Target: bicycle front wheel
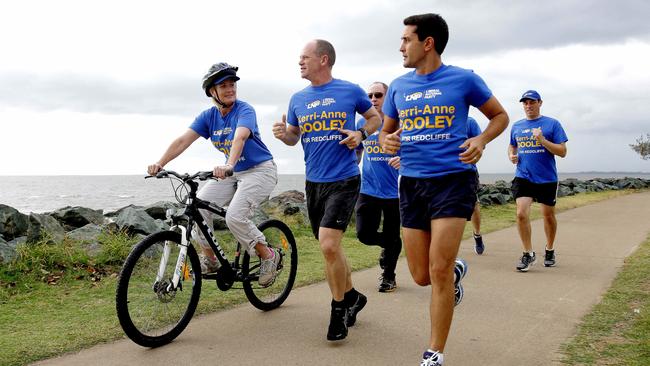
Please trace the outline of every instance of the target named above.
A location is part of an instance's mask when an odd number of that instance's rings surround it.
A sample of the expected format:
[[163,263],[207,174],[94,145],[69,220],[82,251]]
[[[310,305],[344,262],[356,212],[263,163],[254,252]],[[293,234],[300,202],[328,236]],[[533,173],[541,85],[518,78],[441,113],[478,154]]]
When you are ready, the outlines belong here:
[[282,257],[277,269],[278,273],[274,281],[268,286],[260,286],[257,281],[259,277],[260,263],[260,258],[256,256],[252,258],[246,251],[242,262],[244,277],[243,288],[250,303],[257,308],[265,311],[274,309],[278,307],[285,301],[293,287],[297,271],[298,259],[298,253],[294,236],[288,226],[281,221],[272,219],[264,222],[258,226],[259,230],[263,233],[269,246],[279,251]]
[[179,283],[174,289],[172,280],[181,248],[181,234],[171,231],[163,231],[151,235],[145,238],[134,247],[124,263],[118,281],[116,293],[116,306],[119,322],[127,336],[136,343],[145,347],[156,347],[169,343],[183,331],[191,319],[197,306],[201,289],[201,272],[199,258],[193,246],[189,245],[182,265]]

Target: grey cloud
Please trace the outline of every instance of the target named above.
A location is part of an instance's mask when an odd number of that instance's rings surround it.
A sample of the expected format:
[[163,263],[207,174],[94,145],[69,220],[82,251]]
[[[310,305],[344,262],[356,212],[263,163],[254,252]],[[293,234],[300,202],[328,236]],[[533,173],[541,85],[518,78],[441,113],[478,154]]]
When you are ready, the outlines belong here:
[[[141,114],[179,116],[194,116],[209,104],[197,81],[189,78],[176,77],[162,78],[156,81],[137,81],[121,82],[117,80],[99,78],[95,76],[72,74],[49,76],[30,74],[0,75],[0,104],[12,107],[20,107],[37,111],[69,110],[86,113],[123,114]],[[241,98],[255,104],[286,105],[291,94],[300,88],[299,84],[286,85],[266,82],[242,81],[240,85],[239,94]]]
[[447,21],[450,28],[450,40],[446,53],[456,56],[468,56],[524,48],[549,48],[575,44],[612,44],[632,38],[650,40],[650,28],[646,18],[650,11],[650,2],[642,0],[605,1],[553,0],[537,3],[522,1],[498,1],[428,2],[424,7],[421,1],[412,0],[396,2],[390,7],[378,8],[363,16],[342,16],[332,23],[318,25],[314,34],[324,34],[331,38],[340,53],[361,62],[378,62],[392,63],[399,58],[398,51],[402,29],[402,19],[409,15],[430,12],[440,13]]
[[200,102],[201,92],[194,84],[194,80],[184,80],[180,78],[171,78],[153,82],[124,82],[92,76],[75,74],[61,74],[54,76],[45,76],[33,74],[13,74],[11,75],[0,75],[0,103],[10,106],[40,111],[69,110],[87,113],[130,114],[184,115],[196,109]]

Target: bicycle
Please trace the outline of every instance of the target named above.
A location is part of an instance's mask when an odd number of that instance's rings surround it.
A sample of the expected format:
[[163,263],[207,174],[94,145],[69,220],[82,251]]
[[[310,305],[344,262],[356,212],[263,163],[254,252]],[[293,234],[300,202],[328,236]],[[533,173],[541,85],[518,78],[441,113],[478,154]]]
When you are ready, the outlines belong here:
[[[119,275],[116,292],[116,309],[120,324],[126,335],[137,344],[146,347],[158,347],[173,341],[188,325],[197,307],[201,291],[202,279],[215,280],[218,288],[223,291],[230,290],[235,282],[240,282],[247,298],[254,307],[266,311],[279,307],[287,298],[293,286],[297,272],[298,254],[294,236],[289,227],[281,221],[274,219],[266,220],[257,226],[264,235],[268,244],[278,251],[281,256],[274,281],[263,287],[257,284],[261,260],[258,256],[253,257],[237,242],[232,263],[198,209],[204,209],[222,217],[226,216],[226,209],[196,197],[199,184],[197,180],[213,179],[212,172],[198,172],[192,175],[178,173],[168,170],[162,170],[154,177],[171,179],[177,201],[186,206],[180,215],[168,209],[167,215],[172,225],[170,229],[151,234],[134,246],[127,257]],[[199,229],[214,252],[220,264],[216,273],[202,274],[199,257],[192,243],[192,230],[195,226]],[[181,183],[174,188],[174,181]]]

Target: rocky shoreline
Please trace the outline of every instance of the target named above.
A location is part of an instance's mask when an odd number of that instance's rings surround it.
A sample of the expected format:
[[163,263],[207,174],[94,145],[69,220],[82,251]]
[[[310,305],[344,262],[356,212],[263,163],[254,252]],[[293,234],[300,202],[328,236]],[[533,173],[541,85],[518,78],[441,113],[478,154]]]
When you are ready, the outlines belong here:
[[[83,207],[65,207],[51,212],[39,214],[35,213],[24,214],[9,206],[0,204],[0,264],[11,262],[16,256],[16,247],[20,244],[28,244],[46,240],[56,243],[61,242],[65,237],[88,244],[90,248],[97,245],[97,238],[104,231],[124,231],[132,235],[144,236],[170,227],[165,221],[167,209],[182,210],[182,205],[170,202],[158,202],[144,207],[131,205],[106,213],[101,210],[95,210]],[[567,179],[560,182],[558,190],[558,197],[574,195],[579,193],[626,189],[639,189],[650,188],[650,179],[630,178],[597,178],[584,181],[573,179]],[[254,221],[260,222],[270,217],[302,215],[305,223],[307,218],[305,198],[302,192],[291,190],[282,193],[263,203],[255,212]],[[493,184],[481,184],[478,195],[482,206],[506,204],[513,201],[509,182],[498,181]],[[214,221],[215,230],[225,229],[224,218],[217,217]]]

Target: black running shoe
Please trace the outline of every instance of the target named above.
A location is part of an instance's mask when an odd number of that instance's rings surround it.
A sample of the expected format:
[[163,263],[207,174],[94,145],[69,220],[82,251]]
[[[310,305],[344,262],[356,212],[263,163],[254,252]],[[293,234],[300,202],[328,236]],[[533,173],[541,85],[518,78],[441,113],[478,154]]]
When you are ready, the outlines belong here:
[[520,264],[519,262],[516,267],[517,270],[522,272],[526,272],[532,267],[536,260],[536,257],[535,252],[532,252],[532,255],[526,252],[524,252],[520,260]]
[[555,266],[556,262],[555,258],[555,254],[554,250],[545,250],[545,255],[544,266],[547,267],[551,267]]
[[477,255],[482,255],[484,251],[485,247],[481,235],[473,234],[473,239],[474,237],[475,243],[474,250]]
[[348,310],[347,323],[346,323],[349,328],[355,325],[357,315],[365,306],[367,302],[367,297],[359,292],[356,300],[353,305],[350,306],[346,309]]
[[389,292],[393,292],[396,288],[396,283],[395,278],[390,278],[385,276],[381,276],[380,278],[380,282],[378,287],[378,291],[384,293]]
[[345,339],[348,333],[348,309],[344,306],[336,306],[332,305],[331,313],[330,322],[328,329],[327,338],[328,341],[335,341]]

